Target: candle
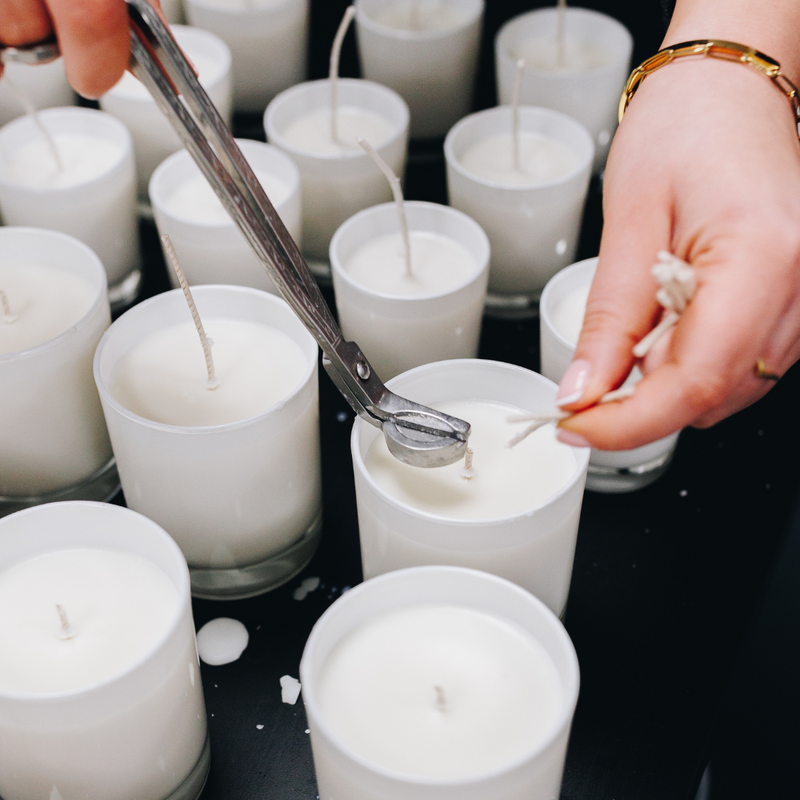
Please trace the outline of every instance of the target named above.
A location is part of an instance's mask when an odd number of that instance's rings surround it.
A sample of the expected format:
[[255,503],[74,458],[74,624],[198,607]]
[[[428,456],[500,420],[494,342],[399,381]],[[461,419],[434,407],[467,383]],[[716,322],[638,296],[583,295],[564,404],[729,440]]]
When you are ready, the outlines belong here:
[[134,170],[131,138],[124,126],[104,112],[82,108],[57,108],[39,112],[41,123],[51,136],[62,165],[57,164],[53,151],[32,118],[22,116],[0,130],[0,210],[7,225],[37,227],[60,231],[76,237],[95,251],[105,267],[112,306],[121,307],[135,298],[140,282],[140,255],[135,206]]
[[345,338],[358,342],[374,369],[385,380],[420,364],[452,358],[475,358],[477,353],[488,276],[489,242],[479,225],[460,212],[445,206],[420,202],[404,202],[410,228],[412,273],[407,272],[395,204],[385,204],[362,211],[343,224],[333,237],[330,252],[338,316]]
[[110,322],[105,273],[98,257],[87,247],[68,235],[51,231],[0,227],[0,288],[7,308],[0,309],[0,453],[0,514],[56,497],[69,498],[72,492],[82,497],[101,500],[111,497],[119,485],[97,393],[91,376],[91,361],[96,345]]
[[213,343],[212,352],[218,387],[208,389],[206,361],[180,290],[161,294],[131,309],[110,327],[95,356],[95,373],[127,504],[162,525],[180,545],[190,565],[193,594],[208,597],[246,597],[280,585],[302,569],[316,550],[320,529],[320,484],[316,344],[287,305],[275,296],[245,287],[197,286],[192,291],[199,315]]
[[[559,382],[574,356],[585,313],[587,300],[597,264],[597,258],[591,258],[567,267],[551,279],[542,295],[540,324],[541,332],[540,339],[542,374],[554,381]],[[623,451],[603,451],[591,449],[586,486],[593,491],[615,493],[635,490],[650,484],[666,471],[674,454],[679,434],[676,433],[642,447]],[[642,377],[638,367],[634,367],[624,386],[634,386]]]
[[308,33],[308,0],[186,0],[186,11],[191,24],[211,31],[224,40],[232,51],[233,99],[234,107],[237,111],[261,113],[278,92],[305,80]]
[[[189,284],[220,283],[250,286],[278,294],[273,283],[240,231],[228,214],[187,151],[182,150],[165,159],[151,177],[149,192],[158,229],[161,234],[168,233],[181,257],[181,263]],[[299,240],[301,233],[300,178],[297,168],[287,155],[273,146],[250,140],[236,140],[239,146],[293,238]]]
[[521,410],[536,411],[553,407],[556,384],[528,370],[502,363],[465,359],[429,364],[404,373],[388,383],[391,389],[416,401],[460,415],[473,425],[469,444],[474,453],[472,471],[463,476],[464,463],[431,470],[414,469],[397,461],[397,470],[378,441],[378,431],[356,420],[351,441],[355,475],[363,570],[366,578],[409,566],[443,564],[469,567],[497,574],[526,588],[560,615],[566,605],[588,456],[588,452],[557,443],[553,426],[545,426],[514,448],[506,446],[521,428],[508,420]]
[[511,103],[517,60],[524,59],[525,67],[521,88],[522,103],[554,109],[570,115],[586,127],[595,143],[593,171],[598,174],[604,167],[612,137],[617,125],[617,110],[619,98],[629,74],[632,49],[632,36],[621,23],[609,16],[593,10],[569,7],[564,10],[563,45],[558,42],[559,8],[543,8],[517,16],[502,27],[495,40],[495,54],[498,96],[501,104]]
[[483,0],[451,0],[431,2],[416,0],[357,0],[357,36],[362,75],[366,78],[390,87],[399,93],[410,106],[410,133],[413,138],[426,138],[444,136],[448,129],[470,111],[479,48],[484,6]]
[[593,153],[591,138],[583,126],[563,114],[545,108],[519,107],[519,163],[515,164],[513,142],[513,113],[510,107],[494,108],[474,114],[460,121],[447,135],[445,145],[448,190],[451,204],[475,219],[487,233],[492,248],[487,312],[503,316],[522,316],[536,313],[540,293],[549,278],[573,260],[577,246],[584,203],[588,189]]
[[8,81],[13,81],[14,86],[38,109],[67,106],[74,105],[76,97],[66,78],[63,59],[59,58],[47,64],[32,66],[12,62],[4,65],[4,77],[0,79],[0,127],[26,112]]
[[[101,108],[121,121],[130,130],[133,141],[140,199],[146,201],[149,181],[156,167],[170,154],[182,148],[180,139],[147,90],[132,74],[126,72],[118,83],[99,100]],[[177,42],[197,71],[199,81],[229,127],[231,120],[231,53],[225,42],[211,32],[183,25],[172,25],[171,30]]]
[[205,713],[192,620],[187,566],[175,543],[156,524],[125,508],[95,502],[50,503],[0,519],[0,637],[17,645],[0,651],[0,793],[9,800],[87,796],[124,800],[168,796],[179,787],[192,800],[199,795],[208,772],[209,758]]
[[578,690],[577,660],[568,637],[553,613],[520,587],[485,573],[453,567],[424,567],[403,570],[369,580],[337,600],[316,624],[304,650],[300,674],[308,717],[320,798],[346,797],[350,800],[441,798],[516,800],[558,796],[570,722]]

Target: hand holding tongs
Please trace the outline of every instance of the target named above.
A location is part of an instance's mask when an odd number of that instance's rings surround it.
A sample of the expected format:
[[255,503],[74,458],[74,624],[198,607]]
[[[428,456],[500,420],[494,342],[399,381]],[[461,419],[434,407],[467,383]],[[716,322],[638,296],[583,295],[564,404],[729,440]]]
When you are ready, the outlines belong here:
[[375,374],[357,344],[345,341],[304,259],[179,47],[147,0],[128,0],[131,36],[131,71],[149,90],[280,291],[323,350],[323,366],[359,416],[383,430],[388,447],[397,459],[420,468],[448,465],[464,457],[470,430],[469,423],[407,400],[389,391]]

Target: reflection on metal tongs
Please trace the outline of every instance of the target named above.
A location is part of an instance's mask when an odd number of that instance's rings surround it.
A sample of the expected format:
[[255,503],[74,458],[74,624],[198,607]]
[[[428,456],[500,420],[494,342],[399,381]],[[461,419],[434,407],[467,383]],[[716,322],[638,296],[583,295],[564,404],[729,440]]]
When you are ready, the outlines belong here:
[[419,467],[437,467],[456,462],[465,455],[470,426],[463,421],[405,399],[389,391],[376,376],[356,343],[344,341],[341,331],[328,308],[305,261],[219,115],[168,30],[146,0],[128,0],[131,35],[131,69],[138,79],[146,86],[257,255],[281,293],[321,347],[325,369],[359,416],[382,429],[390,452],[401,461]]

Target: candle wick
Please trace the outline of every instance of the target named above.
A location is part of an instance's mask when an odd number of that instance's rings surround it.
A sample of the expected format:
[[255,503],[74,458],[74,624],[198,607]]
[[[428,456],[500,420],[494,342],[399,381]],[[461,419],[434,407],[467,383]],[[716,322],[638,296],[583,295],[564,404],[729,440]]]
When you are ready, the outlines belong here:
[[409,21],[411,30],[419,30],[421,26],[420,13],[420,0],[411,0],[409,11]]
[[338,119],[338,85],[339,65],[343,41],[356,12],[355,6],[351,5],[346,10],[336,33],[331,50],[329,70],[329,74],[331,113],[331,134],[333,142],[339,142]]
[[564,68],[565,58],[565,38],[566,16],[567,5],[566,0],[558,0],[557,7],[557,47],[556,66],[560,68]]
[[55,162],[58,172],[63,172],[64,166],[59,150],[53,137],[43,124],[39,112],[24,92],[6,73],[3,77],[12,93],[20,103],[28,116],[30,116],[44,138],[50,150]]
[[473,467],[474,452],[471,448],[467,448],[466,450],[464,466],[461,471],[460,476],[463,480],[471,480],[475,477],[476,473]]
[[392,169],[374,148],[362,137],[358,137],[356,141],[372,159],[387,179],[391,187],[398,214],[400,227],[404,250],[404,256],[407,275],[413,277],[411,257],[410,236],[402,189],[399,179]]
[[168,257],[174,269],[190,310],[196,328],[199,335],[205,358],[207,371],[207,378],[205,386],[208,390],[213,390],[219,387],[221,383],[216,374],[211,350],[214,342],[206,334],[190,289],[177,257],[176,253],[168,235],[164,234],[161,239]]
[[449,709],[448,708],[447,700],[444,691],[442,687],[437,685],[434,688],[436,695],[436,704],[437,710],[443,713],[447,713]]
[[59,638],[63,640],[74,638],[75,632],[71,627],[64,607],[60,604],[56,604],[56,607],[60,622]]
[[0,289],[0,305],[2,308],[3,315],[2,319],[5,324],[12,324],[18,320],[18,316],[12,313],[5,291]]
[[526,63],[523,59],[518,59],[516,66],[516,70],[512,96],[512,133],[513,155],[513,166],[516,171],[521,171],[520,156],[520,114],[519,112],[522,81]]

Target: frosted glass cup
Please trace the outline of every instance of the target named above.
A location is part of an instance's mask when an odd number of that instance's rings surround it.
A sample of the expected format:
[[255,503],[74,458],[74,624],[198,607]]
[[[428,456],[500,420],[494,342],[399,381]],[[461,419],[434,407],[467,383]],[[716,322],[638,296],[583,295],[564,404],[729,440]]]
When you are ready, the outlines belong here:
[[[582,308],[579,319],[570,298],[575,298],[578,292],[586,292],[593,279],[597,264],[597,257],[572,264],[552,278],[542,295],[540,321],[541,368],[543,375],[558,383],[573,359],[577,342],[574,332],[579,331],[582,323]],[[607,493],[618,493],[632,491],[648,485],[665,473],[673,457],[680,434],[676,433],[633,450],[617,451],[591,450],[586,485],[587,489]],[[643,376],[635,366],[625,385],[634,385]],[[569,323],[571,330],[565,329]]]

